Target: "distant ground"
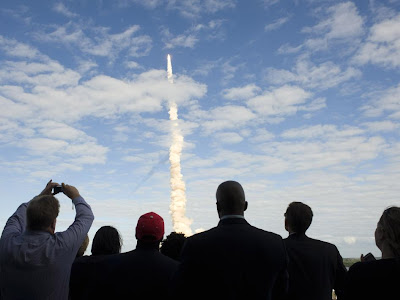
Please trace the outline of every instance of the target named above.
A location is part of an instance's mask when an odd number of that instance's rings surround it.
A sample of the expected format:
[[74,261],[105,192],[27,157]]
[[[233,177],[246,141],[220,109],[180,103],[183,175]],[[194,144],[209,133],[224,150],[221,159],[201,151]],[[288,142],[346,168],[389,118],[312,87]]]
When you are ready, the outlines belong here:
[[360,258],[343,258],[343,262],[346,267],[348,268],[354,264],[355,263],[360,261]]

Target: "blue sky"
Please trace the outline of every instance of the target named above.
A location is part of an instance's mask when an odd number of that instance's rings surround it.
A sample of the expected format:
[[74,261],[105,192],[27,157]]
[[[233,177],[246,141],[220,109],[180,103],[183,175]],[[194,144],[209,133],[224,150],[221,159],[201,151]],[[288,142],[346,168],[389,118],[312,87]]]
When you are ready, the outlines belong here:
[[[1,227],[18,206],[40,192],[49,179],[75,185],[93,208],[96,218],[89,234],[91,238],[101,225],[115,225],[123,235],[125,252],[135,247],[134,229],[139,215],[153,210],[164,217],[168,234],[172,229],[169,207],[170,197],[168,152],[171,142],[168,101],[174,100],[178,104],[179,126],[184,137],[181,165],[186,188],[187,216],[193,220],[192,229],[207,229],[216,225],[215,190],[222,181],[233,179],[243,183],[249,205],[246,217],[252,225],[287,236],[283,226],[283,214],[290,201],[301,201],[310,205],[315,213],[309,236],[335,243],[344,257],[358,257],[360,253],[380,254],[374,244],[373,231],[382,212],[388,205],[400,205],[400,139],[400,0],[366,1],[191,0],[115,1],[2,1],[0,8],[0,222]],[[73,218],[70,201],[61,194],[61,209],[57,229],[64,230]],[[172,57],[174,84],[167,82],[166,59],[168,52]]]

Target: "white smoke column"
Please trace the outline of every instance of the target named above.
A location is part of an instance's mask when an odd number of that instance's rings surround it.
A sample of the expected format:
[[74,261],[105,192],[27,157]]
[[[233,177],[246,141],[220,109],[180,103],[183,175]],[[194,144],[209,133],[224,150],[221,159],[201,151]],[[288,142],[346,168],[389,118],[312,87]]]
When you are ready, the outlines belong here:
[[[177,105],[174,100],[169,100],[169,114],[172,130],[172,142],[169,153],[170,167],[171,202],[170,207],[170,212],[172,216],[173,228],[175,232],[183,233],[186,237],[192,235],[192,231],[190,227],[192,220],[186,217],[185,213],[186,211],[186,202],[185,185],[181,171],[181,167],[180,163],[183,144],[183,137],[180,130],[178,122],[178,110]],[[171,59],[170,55],[168,53],[167,60],[167,77],[169,82],[173,85],[173,77]]]

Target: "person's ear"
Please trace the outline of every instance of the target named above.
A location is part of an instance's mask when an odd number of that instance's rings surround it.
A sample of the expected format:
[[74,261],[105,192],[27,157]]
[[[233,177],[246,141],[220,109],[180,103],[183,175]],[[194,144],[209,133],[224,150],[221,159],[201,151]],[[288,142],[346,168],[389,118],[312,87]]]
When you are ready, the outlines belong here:
[[245,200],[244,209],[243,211],[246,211],[248,207],[248,202],[246,201]]
[[56,219],[54,219],[54,220],[50,226],[50,228],[53,234],[55,233],[56,225]]
[[219,203],[217,200],[216,205],[218,214],[221,210],[221,208]]
[[375,231],[375,242],[377,247],[381,250],[382,246],[383,243],[385,239],[384,234],[382,228],[378,225]]

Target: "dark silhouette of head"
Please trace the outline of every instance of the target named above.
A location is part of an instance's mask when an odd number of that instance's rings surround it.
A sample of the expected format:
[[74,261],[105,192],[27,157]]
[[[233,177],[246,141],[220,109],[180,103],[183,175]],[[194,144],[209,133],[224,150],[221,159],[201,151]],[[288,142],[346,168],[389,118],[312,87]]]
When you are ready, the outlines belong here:
[[116,254],[120,253],[122,244],[122,240],[119,233],[117,229],[111,226],[102,226],[96,233],[93,240],[91,251],[93,255],[107,255]]
[[185,242],[186,238],[183,233],[172,232],[161,242],[160,252],[165,255],[175,260],[179,261],[180,259],[180,255],[182,247]]
[[27,229],[31,230],[44,231],[48,231],[54,234],[55,230],[56,223],[56,219],[59,213],[59,209],[60,205],[58,199],[51,195],[40,195],[31,200],[28,205],[26,212],[27,222]]
[[245,195],[244,191],[242,187],[238,182],[234,181],[228,181],[221,183],[218,187],[216,194],[217,203],[217,210],[220,217],[227,215],[244,215],[244,212],[247,208],[248,204],[245,200]]
[[313,213],[309,206],[301,202],[293,202],[289,204],[289,205],[284,215],[285,217],[285,229],[290,233],[297,233],[301,234],[305,233],[311,224],[312,223]]
[[383,213],[377,225],[377,228],[375,232],[375,239],[377,247],[381,250],[383,255],[385,254],[384,251],[385,250],[392,253],[388,254],[393,257],[400,257],[400,207],[393,206],[386,209]]

